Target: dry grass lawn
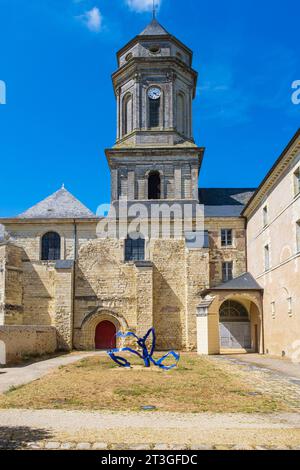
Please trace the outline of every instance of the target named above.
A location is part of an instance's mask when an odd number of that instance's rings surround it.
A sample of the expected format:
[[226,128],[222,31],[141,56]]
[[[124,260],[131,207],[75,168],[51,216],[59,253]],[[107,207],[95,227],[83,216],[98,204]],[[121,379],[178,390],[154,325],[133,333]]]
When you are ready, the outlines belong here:
[[[4,395],[0,395],[0,408],[55,409],[98,410],[123,411],[139,411],[143,405],[155,406],[159,411],[178,412],[264,412],[285,411],[286,407],[279,399],[266,395],[262,395],[243,383],[237,375],[232,375],[208,359],[191,354],[183,354],[180,361],[178,368],[167,372],[156,369],[146,370],[142,368],[134,368],[130,370],[120,369],[107,357],[94,357],[85,359],[78,363],[62,367],[46,376],[27,385],[11,390]],[[133,364],[140,364],[136,359]]]

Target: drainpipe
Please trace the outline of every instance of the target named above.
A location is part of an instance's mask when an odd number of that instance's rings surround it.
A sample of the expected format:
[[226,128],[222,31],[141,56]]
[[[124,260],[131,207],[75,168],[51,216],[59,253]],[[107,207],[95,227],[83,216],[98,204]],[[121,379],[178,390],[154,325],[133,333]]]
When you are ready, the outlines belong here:
[[77,228],[76,219],[73,220],[74,234],[74,238],[73,236],[74,244],[74,257],[73,272],[72,289],[73,293],[72,306],[72,318],[71,322],[72,326],[71,339],[71,345],[73,350],[73,338],[74,334],[75,318],[75,309],[76,289],[76,272],[77,252],[77,242],[78,244]]

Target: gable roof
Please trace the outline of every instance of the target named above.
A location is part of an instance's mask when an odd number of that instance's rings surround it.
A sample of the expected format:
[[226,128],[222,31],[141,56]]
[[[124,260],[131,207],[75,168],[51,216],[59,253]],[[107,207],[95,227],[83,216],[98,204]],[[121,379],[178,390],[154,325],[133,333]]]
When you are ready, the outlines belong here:
[[199,190],[199,202],[204,205],[205,217],[239,217],[241,214],[245,206],[253,195],[255,191],[255,188],[204,188]]
[[265,177],[255,192],[249,200],[242,213],[243,216],[248,216],[252,210],[252,206],[258,205],[268,191],[269,187],[276,183],[281,176],[283,171],[286,169],[289,163],[299,151],[300,147],[300,127],[293,137],[274,164]]
[[140,33],[140,36],[152,36],[169,35],[169,34],[165,28],[154,18],[153,19],[149,25]]
[[249,273],[244,273],[244,274],[238,277],[227,282],[221,284],[213,288],[209,289],[209,291],[220,290],[263,290],[263,289],[256,281],[253,276]]
[[19,219],[64,219],[79,218],[77,219],[96,218],[95,214],[86,207],[68,191],[63,186],[62,188],[42,201],[37,204],[18,216]]

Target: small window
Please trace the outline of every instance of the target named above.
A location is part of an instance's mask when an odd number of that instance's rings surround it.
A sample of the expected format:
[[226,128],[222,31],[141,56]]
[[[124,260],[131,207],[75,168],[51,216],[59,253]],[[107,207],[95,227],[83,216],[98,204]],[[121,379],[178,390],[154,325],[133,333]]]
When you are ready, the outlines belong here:
[[128,53],[125,58],[125,59],[127,62],[131,60],[133,58],[133,54],[132,53]]
[[156,100],[152,99],[149,98],[149,126],[150,128],[154,128],[159,127],[160,123],[160,110],[161,98],[155,99]]
[[145,240],[141,237],[136,239],[129,236],[126,240],[125,243],[125,261],[144,261],[145,259]]
[[265,271],[268,271],[270,268],[270,249],[269,245],[266,245],[264,249],[265,268]]
[[45,261],[49,261],[60,260],[61,256],[61,241],[60,237],[57,233],[53,232],[47,232],[42,238],[42,260]]
[[227,282],[233,279],[233,262],[224,262],[222,265],[222,280],[223,282]]
[[297,251],[299,254],[300,250],[300,219],[296,224],[296,235]]
[[268,208],[266,205],[263,209],[263,222],[265,228],[268,224]]
[[221,232],[221,243],[222,247],[231,246],[232,246],[233,238],[233,234],[232,229],[222,229]]
[[272,318],[274,321],[276,317],[276,304],[274,300],[271,304],[271,308]]
[[157,54],[161,52],[161,49],[159,45],[152,45],[151,47],[150,45],[149,51],[153,54]]
[[295,171],[294,176],[294,183],[295,195],[298,195],[300,192],[300,167]]
[[158,171],[154,171],[149,174],[148,183],[148,199],[151,200],[157,200],[161,199],[161,179],[160,175]]
[[288,315],[291,317],[293,313],[293,310],[292,305],[293,307],[292,297],[290,297],[287,299],[288,305]]

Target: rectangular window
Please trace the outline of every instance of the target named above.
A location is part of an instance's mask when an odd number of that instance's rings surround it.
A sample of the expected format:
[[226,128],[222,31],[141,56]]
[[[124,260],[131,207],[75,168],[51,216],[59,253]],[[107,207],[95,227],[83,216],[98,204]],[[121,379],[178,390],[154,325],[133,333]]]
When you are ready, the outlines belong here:
[[264,249],[265,266],[265,271],[268,271],[270,268],[270,249],[269,245],[266,245]]
[[291,317],[293,313],[292,304],[292,297],[290,297],[287,299],[288,303],[288,315]]
[[159,99],[153,100],[154,99],[149,99],[149,126],[150,128],[154,128],[159,127],[160,123],[160,97]]
[[221,246],[224,247],[228,246],[232,246],[233,238],[233,233],[231,229],[222,229],[221,232]]
[[294,183],[295,195],[298,195],[300,192],[300,167],[295,171],[294,176]]
[[233,262],[224,262],[222,265],[222,281],[225,282],[229,281],[233,279]]
[[296,235],[297,251],[299,254],[300,250],[300,219],[296,224]]
[[263,209],[263,222],[265,228],[268,224],[268,208],[266,205]]
[[129,237],[125,242],[125,261],[144,261],[145,259],[145,240],[140,238],[138,239],[133,239]]
[[275,319],[276,317],[276,304],[274,300],[271,304],[272,319]]

